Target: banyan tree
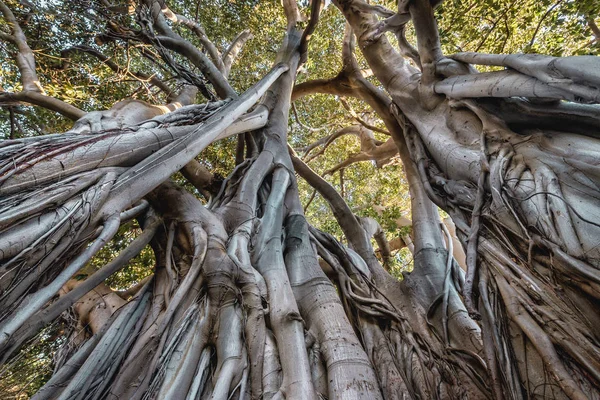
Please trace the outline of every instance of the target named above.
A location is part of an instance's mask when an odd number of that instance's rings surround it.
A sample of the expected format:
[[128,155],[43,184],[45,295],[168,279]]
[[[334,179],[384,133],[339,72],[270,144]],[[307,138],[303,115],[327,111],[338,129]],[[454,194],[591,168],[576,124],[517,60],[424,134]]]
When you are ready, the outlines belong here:
[[[411,0],[377,4],[355,0],[268,3],[276,33],[250,32],[241,17],[235,39],[226,41],[200,23],[212,7],[241,7],[242,2],[194,2],[153,0],[43,3],[0,0],[3,23],[0,30],[7,70],[20,81],[0,87],[0,104],[10,111],[10,137],[0,142],[0,352],[1,374],[6,374],[56,321],[63,321],[52,371],[33,399],[600,399],[600,107],[600,60],[596,55],[552,56],[533,53],[444,52],[436,20],[447,10],[441,1]],[[410,234],[402,235],[413,256],[413,270],[396,277],[388,268],[391,245],[376,218],[359,216],[328,177],[366,159],[380,166],[396,159],[410,195]],[[102,64],[104,73],[121,74],[154,89],[157,101],[128,98],[93,111],[96,100],[79,109],[66,95],[47,90],[36,62],[47,50],[34,46],[44,35],[57,36],[56,70],[83,75],[84,67],[68,67],[74,58]],[[352,124],[301,148],[289,132],[298,101],[318,93],[342,101]],[[340,44],[335,73],[299,77],[311,62],[323,16],[338,21],[333,40]],[[305,156],[321,145],[320,153],[346,134],[358,138],[361,150],[319,175]],[[15,135],[16,113],[33,108],[49,120],[58,114],[71,121],[64,133]],[[150,246],[152,257],[151,274],[125,290],[112,289],[105,281]],[[327,204],[341,235],[321,229],[306,217],[300,187],[308,187]],[[206,150],[226,139],[237,144],[227,176],[217,176],[203,160]],[[274,47],[262,61],[241,66],[234,63],[249,41]],[[109,258],[98,256],[125,229],[136,225],[135,237]],[[36,16],[53,8],[58,23],[35,32]],[[88,45],[57,33],[89,29]],[[126,49],[131,65],[118,62],[108,52]],[[261,18],[262,3],[251,2],[246,17]],[[600,33],[590,13],[585,20],[598,41]],[[88,15],[83,21],[67,14],[70,9]],[[315,108],[302,113],[314,116],[325,110]],[[356,112],[354,104],[363,104],[368,113]],[[235,79],[243,67],[246,79]]]

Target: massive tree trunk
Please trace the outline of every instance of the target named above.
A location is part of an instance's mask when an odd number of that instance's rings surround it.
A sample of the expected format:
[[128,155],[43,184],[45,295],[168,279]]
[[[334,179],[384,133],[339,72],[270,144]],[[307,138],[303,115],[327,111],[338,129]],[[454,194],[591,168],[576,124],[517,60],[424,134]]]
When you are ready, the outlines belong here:
[[[159,45],[185,55],[200,69],[222,99],[194,106],[189,87],[164,108],[128,101],[102,112],[89,113],[64,134],[5,141],[0,146],[0,361],[7,362],[44,327],[72,307],[81,327],[89,322],[89,335],[78,335],[61,355],[54,374],[34,399],[107,399],[286,398],[294,399],[567,398],[600,398],[599,296],[600,230],[598,108],[558,101],[598,102],[600,63],[593,57],[558,59],[539,56],[441,55],[430,2],[417,0],[393,13],[357,0],[336,2],[349,23],[344,42],[344,68],[337,78],[294,86],[296,71],[305,58],[308,41],[318,19],[320,1],[313,1],[311,18],[303,32],[295,3],[283,1],[289,27],[274,66],[267,75],[240,96],[229,86],[230,52],[222,60],[199,25],[150,0],[139,19],[156,30]],[[400,282],[387,273],[375,255],[367,231],[336,190],[287,149],[288,114],[292,99],[314,91],[354,96],[364,101],[381,117],[399,152],[410,187],[415,269]],[[301,206],[295,172],[326,198],[347,239],[347,245],[308,224]],[[236,134],[240,141],[237,166],[216,192],[209,174],[193,161],[212,142]],[[156,258],[152,277],[126,293],[114,292],[102,283],[149,244]],[[411,67],[387,42],[374,14],[414,22],[419,48],[410,53],[422,70]],[[85,265],[115,234],[121,224],[135,218],[144,231],[114,259],[95,272]],[[450,213],[467,253],[465,275],[453,257],[454,235],[442,224],[436,205]],[[206,42],[208,57],[172,31],[164,17],[193,28]],[[352,29],[366,59],[384,89],[364,78],[354,57]],[[178,170],[210,200],[206,205],[170,178]],[[478,75],[470,64],[504,65],[508,70]],[[23,66],[24,81],[31,81],[36,65]],[[58,104],[55,108],[78,119],[82,115]]]
[[[356,33],[362,51],[373,71],[393,100],[392,109],[403,126],[409,152],[430,198],[452,216],[467,250],[467,272],[462,294],[470,316],[481,321],[484,357],[488,369],[490,386],[495,398],[539,396],[578,398],[598,398],[600,372],[598,338],[599,317],[598,310],[599,226],[598,158],[600,147],[597,136],[599,112],[597,106],[573,105],[563,101],[596,102],[600,78],[598,57],[571,57],[563,59],[536,55],[501,56],[465,53],[445,58],[441,52],[431,5],[426,1],[414,1],[404,10],[415,26],[421,72],[402,59],[377,30],[375,17],[363,11],[352,1],[340,1],[339,5]],[[479,74],[469,64],[500,65],[508,70]]]

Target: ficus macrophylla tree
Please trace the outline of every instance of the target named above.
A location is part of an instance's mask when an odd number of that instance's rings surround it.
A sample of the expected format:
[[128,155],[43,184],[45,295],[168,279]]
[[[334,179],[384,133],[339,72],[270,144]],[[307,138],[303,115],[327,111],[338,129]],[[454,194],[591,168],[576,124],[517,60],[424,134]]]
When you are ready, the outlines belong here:
[[[499,55],[474,53],[442,54],[433,8],[439,4],[425,0],[399,1],[395,10],[357,0],[333,1],[347,22],[342,48],[342,67],[337,75],[296,84],[297,73],[304,63],[324,3],[314,0],[306,10],[290,0],[281,5],[287,23],[284,36],[267,72],[240,93],[232,88],[233,62],[250,35],[245,30],[221,52],[194,17],[176,14],[162,0],[145,0],[122,7],[101,2],[107,30],[97,40],[140,44],[144,56],[172,71],[183,84],[177,89],[154,75],[128,68],[127,73],[164,91],[166,105],[125,99],[108,110],[85,112],[46,93],[36,74],[35,54],[10,6],[0,0],[0,7],[8,28],[0,37],[11,45],[22,86],[20,91],[0,92],[2,104],[24,102],[55,111],[77,122],[66,133],[5,140],[0,145],[0,362],[7,363],[48,324],[70,312],[88,334],[78,335],[57,359],[54,373],[33,399],[209,399],[250,398],[328,399],[539,398],[574,399],[600,398],[600,257],[599,136],[600,62],[596,56],[554,57],[532,54]],[[362,150],[328,172],[334,172],[364,159],[383,164],[398,152],[410,190],[414,269],[400,281],[387,272],[371,245],[375,234],[383,261],[389,248],[376,220],[356,217],[342,195],[288,146],[288,121],[292,102],[314,92],[359,99],[378,115],[385,129],[349,111],[357,124],[322,139],[323,149],[344,134],[358,135]],[[299,196],[300,177],[326,200],[345,237],[341,241],[307,222]],[[195,158],[212,143],[234,135],[238,141],[235,166],[221,184]],[[125,292],[114,291],[103,282],[148,246],[156,259],[151,276]],[[116,256],[94,271],[89,261],[133,218],[143,230]],[[123,68],[94,47],[71,47],[70,51],[92,55],[118,74]],[[438,206],[451,216],[458,236],[441,222]],[[415,29],[416,48],[406,38],[407,23]],[[180,30],[188,28],[202,45],[197,48]],[[174,174],[179,171],[198,190],[194,193]],[[357,62],[358,50],[378,83]],[[389,141],[375,140],[374,129],[389,135]],[[463,264],[458,247],[464,248],[467,260]],[[478,65],[497,67],[478,73]],[[387,40],[395,33],[398,49]],[[196,105],[198,91],[206,100]]]

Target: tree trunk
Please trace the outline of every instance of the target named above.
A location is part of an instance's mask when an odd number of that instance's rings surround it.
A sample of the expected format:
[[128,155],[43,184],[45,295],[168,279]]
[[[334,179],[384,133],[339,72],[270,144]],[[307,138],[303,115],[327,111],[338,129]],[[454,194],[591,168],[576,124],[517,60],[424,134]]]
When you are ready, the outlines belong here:
[[[467,250],[467,274],[462,294],[471,318],[481,319],[484,351],[491,387],[496,398],[517,398],[542,395],[558,398],[599,398],[600,373],[598,338],[598,282],[600,226],[596,223],[600,205],[597,184],[599,142],[595,134],[599,113],[597,107],[575,106],[554,101],[541,108],[532,100],[503,98],[515,96],[594,101],[599,81],[597,57],[574,57],[559,59],[535,55],[507,56],[461,54],[451,57],[459,62],[504,66],[514,70],[482,74],[444,57],[439,50],[439,41],[430,4],[425,1],[415,1],[409,10],[416,32],[423,71],[416,80],[413,68],[400,58],[383,37],[370,41],[365,40],[375,23],[371,15],[354,11],[351,0],[338,3],[357,34],[360,46],[373,71],[391,95],[398,119],[404,126],[410,154],[428,191],[429,197],[452,216]],[[566,122],[578,110],[586,110],[594,127],[584,133]],[[478,99],[483,97],[500,97],[496,100]]]

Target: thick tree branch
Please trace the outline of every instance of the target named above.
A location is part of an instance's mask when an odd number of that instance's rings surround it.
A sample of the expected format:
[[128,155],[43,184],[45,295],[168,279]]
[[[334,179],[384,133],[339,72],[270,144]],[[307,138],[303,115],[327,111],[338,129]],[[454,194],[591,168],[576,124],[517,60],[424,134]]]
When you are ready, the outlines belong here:
[[212,194],[217,194],[211,192],[212,187],[214,182],[214,176],[206,167],[194,159],[187,163],[180,171],[185,178],[208,200]]
[[374,219],[370,217],[357,217],[358,221],[365,231],[369,237],[373,237],[380,248],[376,251],[379,252],[382,258],[384,267],[389,271],[389,264],[391,256],[391,250],[390,243],[387,239],[384,231],[379,222]]
[[361,255],[368,265],[373,262],[377,263],[374,253],[365,231],[360,224],[345,201],[331,185],[317,174],[307,165],[301,160],[294,155],[290,154],[295,171],[321,194],[321,195],[329,204],[333,213],[341,227],[348,241],[357,253]]
[[[371,235],[375,233],[386,260],[390,255],[383,231],[374,221],[359,221],[344,201],[342,173],[342,195],[287,152],[290,101],[301,54],[302,34],[292,0],[285,2],[290,25],[277,59],[285,65],[236,99],[186,107],[163,115],[170,108],[127,99],[108,111],[92,113],[102,130],[17,139],[0,146],[0,250],[0,318],[10,329],[0,339],[12,352],[31,322],[39,326],[32,311],[49,298],[55,314],[70,304],[75,308],[79,330],[88,322],[94,336],[75,352],[67,351],[59,370],[35,398],[111,397],[123,399],[184,397],[330,399],[430,398],[501,399],[533,396],[595,398],[600,380],[600,358],[594,328],[600,325],[600,315],[593,306],[600,297],[597,203],[597,110],[581,106],[575,114],[571,103],[531,102],[538,119],[566,112],[562,125],[547,121],[548,130],[530,121],[511,132],[506,121],[481,108],[529,101],[496,99],[463,102],[437,97],[438,104],[431,110],[420,72],[408,65],[386,41],[386,34],[367,42],[364,37],[376,26],[376,8],[361,0],[336,1],[356,30],[365,58],[393,100],[362,74],[354,56],[352,33],[348,30],[344,42],[344,69],[336,78],[316,87],[358,97],[377,112],[392,138],[383,145],[362,125],[356,127],[364,154],[394,144],[402,160],[411,197],[414,269],[400,282],[385,272],[371,248]],[[144,195],[167,224],[157,223],[151,243],[157,260],[151,283],[120,309],[102,314],[102,295],[118,295],[103,286],[76,304],[72,302],[91,288],[67,282],[71,294],[56,300],[57,283],[64,282],[67,266],[80,250],[91,256],[99,247],[86,245],[102,232],[102,220]],[[207,145],[228,135],[248,131],[246,156],[206,207],[182,188],[164,181]],[[353,249],[308,226],[301,208],[294,168],[309,178],[330,204]],[[441,231],[438,211],[432,200],[446,209],[455,220],[462,242],[479,217],[481,238],[470,245],[479,260],[474,285],[468,284],[450,254],[458,247],[450,229]],[[519,74],[555,89],[576,74],[578,84],[597,89],[595,64],[552,63],[560,75],[534,76],[542,69],[518,62],[506,72]],[[176,40],[159,29],[165,19],[143,25],[147,11],[142,4],[138,13],[148,42],[158,44],[153,33]],[[468,286],[475,288],[473,302],[483,316],[480,326],[469,317],[459,293],[468,294]],[[201,189],[211,180],[207,170],[188,171]],[[143,206],[135,206],[116,216],[115,224],[139,214]],[[160,115],[133,126],[126,118],[144,118],[147,107]],[[205,79],[181,66],[182,74],[200,86]],[[170,66],[178,71],[177,55],[158,45],[160,56],[174,57]],[[92,286],[115,270],[108,270],[79,284]],[[399,11],[403,14],[418,0],[400,0]],[[483,166],[487,173],[479,175],[479,204],[474,208],[477,176]],[[184,90],[178,101],[191,103],[194,92]],[[436,62],[436,84],[444,75],[441,60]],[[581,131],[588,129],[591,133],[573,136],[568,121]],[[131,245],[138,250],[151,238],[138,239]],[[520,119],[528,119],[527,107],[521,107]],[[125,260],[121,257],[109,267],[119,268]],[[487,76],[470,72],[465,79]],[[318,143],[330,144],[337,133]],[[1,359],[9,356],[0,342]],[[393,12],[385,25],[393,28]],[[141,0],[156,5],[164,0]],[[323,259],[321,271],[316,255]]]
[[[499,66],[513,69],[523,74],[534,77],[543,82],[556,87],[574,92],[582,91],[582,95],[586,94],[585,89],[577,86],[590,86],[594,88],[600,87],[600,59],[596,56],[585,56],[555,57],[536,54],[491,54],[468,52],[453,54],[450,58],[466,63]],[[590,90],[590,97],[594,96],[595,90]]]
[[436,21],[433,12],[433,8],[429,0],[417,0],[410,3],[409,8],[417,39],[417,46],[421,65],[422,73],[419,88],[421,96],[421,101],[424,106],[430,109],[434,107],[437,101],[433,86],[436,80],[436,64],[443,58]]
[[310,18],[307,26],[304,31],[302,35],[299,51],[301,55],[301,59],[300,63],[302,64],[307,61],[308,44],[313,33],[317,26],[319,19],[320,13],[324,5],[321,0],[312,0]]
[[343,50],[344,64],[344,73],[356,88],[353,94],[363,100],[373,108],[384,122],[394,141],[400,154],[409,182],[409,188],[411,195],[411,202],[413,209],[413,220],[415,227],[415,252],[430,248],[443,248],[443,240],[439,226],[439,214],[425,193],[424,188],[416,168],[410,157],[405,140],[404,128],[400,126],[398,118],[402,116],[395,117],[391,112],[394,108],[391,100],[376,87],[362,76],[353,55],[353,40],[349,29],[345,37]]
[[282,3],[286,17],[287,23],[287,32],[291,31],[295,27],[297,23],[303,21],[304,19],[302,15],[299,10],[297,2],[294,0],[282,0],[281,4]]
[[338,77],[330,79],[318,79],[305,82],[295,85],[292,97],[292,102],[307,95],[321,93],[343,96],[354,96],[354,90],[345,79]]
[[224,76],[228,77],[230,73],[232,65],[235,60],[240,52],[247,41],[252,39],[253,37],[252,33],[248,30],[244,30],[235,38],[225,52],[222,57],[224,67],[223,72]]
[[10,27],[12,32],[12,36],[4,35],[4,38],[10,40],[18,49],[15,59],[21,76],[21,81],[23,85],[23,91],[37,92],[44,94],[36,72],[35,59],[34,54],[28,44],[25,36],[16,18],[12,12],[4,2],[0,0],[0,10],[3,14]]
[[349,23],[346,23],[345,25],[343,41],[342,42],[342,70],[341,74],[347,77],[351,77],[356,75],[359,69],[358,64],[354,55],[356,40],[352,29]]
[[234,98],[238,95],[229,84],[217,66],[203,53],[193,45],[172,30],[165,21],[165,14],[163,14],[163,8],[158,0],[145,0],[150,10],[152,21],[144,21],[147,23],[152,23],[156,29],[160,34],[155,36],[150,29],[147,33],[152,39],[158,41],[158,44],[178,53],[186,58],[201,71],[206,78],[213,86],[218,95],[222,98]]
[[87,113],[63,101],[43,94],[37,91],[23,91],[18,93],[0,92],[0,104],[7,103],[24,102],[36,105],[59,113],[64,116],[73,120],[76,120],[84,116]]
[[417,0],[410,3],[409,9],[417,38],[418,51],[424,68],[422,78],[427,85],[434,80],[435,70],[434,64],[443,57],[437,26],[433,12],[432,3],[428,0]]
[[575,101],[600,102],[600,94],[597,90],[590,87],[568,83],[556,83],[548,84],[533,77],[510,70],[474,74],[453,76],[434,84],[436,93],[443,94],[454,99],[469,98],[497,97],[501,98],[516,97],[539,98],[557,99]]
[[208,37],[203,27],[199,23],[179,14],[175,13],[164,4],[161,10],[168,19],[174,23],[179,23],[184,25],[191,29],[195,33],[206,50],[215,66],[225,75],[226,68],[219,51],[217,48]]
[[199,68],[205,77],[210,81],[218,95],[222,98],[233,98],[237,96],[236,92],[231,87],[222,74],[206,56],[190,43],[183,39],[170,37],[171,36],[157,36],[156,38],[161,45],[182,55],[189,59],[192,64]]
[[[260,81],[242,95],[224,106],[208,119],[202,127],[202,135],[190,134],[169,146],[163,148],[136,165],[120,176],[111,192],[113,196],[104,206],[103,211],[123,209],[138,200],[163,182],[172,174],[177,171],[194,158],[207,146],[215,140],[229,134],[227,128],[231,126],[256,103],[278,78],[290,68],[286,65],[278,64]],[[253,112],[260,112],[260,109]]]

